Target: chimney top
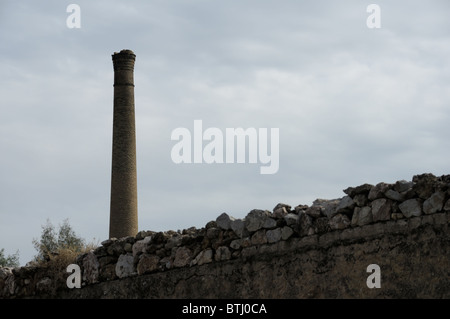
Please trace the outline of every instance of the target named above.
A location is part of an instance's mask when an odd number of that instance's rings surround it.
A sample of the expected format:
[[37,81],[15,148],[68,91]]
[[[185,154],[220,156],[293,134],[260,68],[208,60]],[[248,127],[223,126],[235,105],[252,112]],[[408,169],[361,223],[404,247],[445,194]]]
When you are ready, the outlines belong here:
[[126,54],[135,55],[133,51],[128,49],[124,49],[119,52],[114,52],[114,55],[122,54]]
[[123,70],[133,71],[134,67],[134,64],[136,56],[132,50],[124,49],[119,52],[115,52],[112,56],[113,64],[114,71]]

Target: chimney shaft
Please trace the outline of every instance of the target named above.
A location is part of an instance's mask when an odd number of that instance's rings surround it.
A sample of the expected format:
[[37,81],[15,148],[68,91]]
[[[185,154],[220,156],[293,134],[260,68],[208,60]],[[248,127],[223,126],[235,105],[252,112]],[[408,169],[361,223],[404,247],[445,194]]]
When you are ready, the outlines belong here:
[[123,50],[118,53],[116,51],[112,56],[114,71],[114,100],[113,133],[112,158],[111,191],[110,214],[110,221],[109,238],[115,237],[118,238],[129,236],[135,236],[138,231],[137,192],[136,157],[135,116],[134,89],[134,72],[135,54],[130,50]]

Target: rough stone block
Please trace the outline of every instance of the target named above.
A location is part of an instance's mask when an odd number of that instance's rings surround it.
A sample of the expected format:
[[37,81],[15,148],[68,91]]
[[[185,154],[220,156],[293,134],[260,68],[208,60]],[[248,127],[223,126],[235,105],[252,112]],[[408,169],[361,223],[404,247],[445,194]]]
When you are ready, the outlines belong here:
[[322,199],[316,199],[313,203],[312,207],[317,206],[322,208],[322,210],[323,214],[329,218],[333,217],[337,212],[337,208],[339,204],[341,201],[341,199],[334,199],[330,200]]
[[442,210],[444,203],[445,197],[445,193],[441,191],[437,191],[431,195],[431,197],[424,201],[423,206],[423,212],[426,214],[432,214]]
[[408,228],[409,230],[413,230],[421,226],[421,219],[417,217],[416,218],[412,218],[408,219]]
[[286,240],[290,237],[291,237],[294,232],[291,227],[287,226],[284,226],[281,230],[281,236],[282,240]]
[[291,206],[283,203],[278,203],[273,209],[273,215],[277,218],[281,218],[291,211]]
[[384,198],[380,198],[382,199],[377,199],[372,202],[372,215],[373,221],[381,221],[388,220],[390,219],[391,211],[391,202]]
[[116,273],[117,277],[122,278],[134,275],[136,274],[136,270],[134,266],[134,257],[130,254],[124,254],[120,255],[115,268]]
[[383,182],[379,183],[373,187],[371,189],[368,195],[368,199],[372,201],[383,197],[385,192],[391,187],[391,185]]
[[[303,236],[308,235],[310,229],[312,228],[313,224],[313,218],[307,214],[306,213],[300,214],[302,215],[297,216],[298,220],[298,228],[300,236]],[[294,226],[293,224],[287,223],[288,227],[290,225]]]
[[231,222],[230,227],[235,233],[235,234],[241,238],[248,236],[248,232],[245,227],[245,223],[244,220],[240,219],[236,219],[232,221]]
[[250,211],[245,218],[245,225],[246,229],[250,232],[254,232],[262,228],[268,218],[270,217],[271,213],[267,211],[255,209],[251,211]]
[[424,225],[429,224],[433,224],[434,222],[433,216],[429,215],[423,215],[421,219],[421,224]]
[[434,175],[429,173],[424,173],[426,174],[416,175],[413,177],[413,181],[415,184],[413,185],[413,189],[420,198],[424,200],[428,198],[433,194],[437,180],[437,179]]
[[322,207],[317,206],[313,206],[308,208],[303,212],[310,216],[314,218],[318,218],[321,217],[322,213]]
[[212,262],[213,260],[213,253],[212,249],[206,249],[208,250],[204,250],[199,253],[193,261],[192,259],[191,265],[196,265],[194,264],[200,265]]
[[221,215],[217,217],[216,222],[218,227],[224,230],[227,230],[231,228],[231,223],[234,219],[235,218],[231,217],[226,213],[222,213]]
[[355,196],[360,194],[364,194],[367,195],[373,186],[374,185],[368,184],[367,183],[356,187],[349,187],[346,189],[342,191],[353,198]]
[[136,241],[133,245],[132,248],[132,252],[133,256],[135,256],[145,251],[145,249],[149,243],[150,243],[152,238],[151,236],[148,236],[144,238],[144,239]]
[[397,191],[396,191],[392,189],[388,189],[385,193],[386,198],[391,199],[395,201],[396,201],[400,202],[404,200],[404,196]]
[[241,239],[237,239],[233,240],[230,244],[230,247],[233,249],[237,250],[241,248]]
[[90,252],[86,254],[86,255],[83,259],[83,281],[85,281],[89,284],[98,282],[99,278],[99,267],[100,265],[96,255],[92,252]]
[[231,253],[228,247],[224,246],[220,246],[222,247],[218,247],[218,248],[216,251],[214,259],[217,261],[222,261],[229,260],[231,257]]
[[272,229],[276,227],[277,223],[275,219],[269,217],[265,219],[263,226],[263,228],[268,229]]
[[258,245],[267,243],[266,231],[262,229],[254,233],[251,238],[251,243],[254,245]]
[[405,217],[409,218],[413,216],[419,216],[422,214],[422,210],[420,202],[416,199],[410,199],[405,201],[398,206],[400,210]]
[[292,213],[288,213],[284,218],[285,222],[286,220],[286,225],[289,226],[295,225],[297,224],[299,219],[299,215],[294,214]]
[[412,181],[400,180],[401,181],[397,181],[394,185],[394,190],[400,193],[407,192],[405,191],[411,190],[414,184]]
[[343,214],[338,214],[334,216],[329,220],[329,222],[330,228],[334,230],[341,229],[343,229],[349,226],[351,222],[347,216]]
[[361,208],[355,206],[354,212],[351,223],[354,226],[358,225],[359,226],[365,225],[371,223],[373,220],[371,207],[367,206],[365,206]]
[[[313,229],[315,234],[316,233],[318,234],[330,231],[332,229],[330,226],[330,220],[326,217],[320,217],[312,220],[312,227],[309,228],[312,229]],[[333,219],[331,220],[335,220],[335,216],[331,218]]]
[[367,205],[368,201],[367,195],[365,194],[358,194],[353,197],[353,200],[357,206],[362,207]]
[[185,247],[178,247],[176,251],[174,260],[173,265],[175,267],[183,267],[187,265],[191,262],[192,258],[192,253],[190,249]]
[[281,238],[281,230],[280,228],[276,228],[272,230],[268,230],[266,233],[267,241],[269,243],[273,243],[278,242]]
[[149,273],[156,271],[159,269],[159,265],[160,259],[158,256],[154,255],[142,254],[139,258],[139,260],[137,268],[138,275]]
[[355,204],[353,200],[350,196],[344,196],[340,201],[336,209],[336,212],[337,214],[342,213],[347,213],[353,211],[353,209],[355,206]]

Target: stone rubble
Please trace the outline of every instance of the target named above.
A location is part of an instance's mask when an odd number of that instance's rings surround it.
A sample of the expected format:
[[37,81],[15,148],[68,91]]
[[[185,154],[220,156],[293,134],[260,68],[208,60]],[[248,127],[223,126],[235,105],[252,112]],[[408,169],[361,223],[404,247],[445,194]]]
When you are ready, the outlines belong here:
[[[412,181],[398,181],[392,184],[382,183],[375,185],[365,184],[343,190],[346,196],[333,200],[316,199],[311,206],[298,205],[293,208],[289,205],[280,203],[275,206],[272,211],[257,209],[253,209],[242,219],[233,217],[224,212],[213,221],[208,222],[204,228],[198,229],[194,227],[180,231],[155,232],[151,231],[140,231],[135,237],[113,238],[103,241],[99,247],[89,253],[78,256],[77,263],[81,268],[83,274],[82,285],[169,270],[174,268],[198,266],[214,262],[221,262],[238,258],[248,258],[255,254],[259,245],[273,245],[281,241],[287,241],[293,237],[306,237],[317,234],[331,234],[320,239],[325,241],[334,239],[333,231],[340,231],[370,224],[415,217],[427,214],[450,211],[450,174],[439,177],[429,174],[415,175]],[[28,290],[24,277],[25,267],[13,269],[0,267],[0,297],[19,296]],[[32,281],[42,289],[49,283],[45,277]],[[33,284],[28,280],[28,285]]]

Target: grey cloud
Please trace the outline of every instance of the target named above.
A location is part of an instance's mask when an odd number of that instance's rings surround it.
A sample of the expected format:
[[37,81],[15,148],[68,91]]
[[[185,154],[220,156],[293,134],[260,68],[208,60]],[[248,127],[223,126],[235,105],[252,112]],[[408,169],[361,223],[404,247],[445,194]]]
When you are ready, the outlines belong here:
[[[448,174],[448,109],[449,59],[447,1],[378,2],[382,9],[382,29],[370,31],[365,25],[367,6],[359,1],[181,1],[78,1],[82,11],[82,27],[78,31],[65,27],[65,3],[4,2],[0,7],[0,42],[7,44],[0,48],[1,83],[0,151],[1,155],[0,246],[12,253],[19,248],[23,264],[32,257],[31,238],[39,236],[40,226],[49,218],[58,223],[67,216],[84,237],[104,240],[108,228],[112,118],[112,52],[128,48],[137,54],[135,78],[140,229],[163,230],[204,225],[224,211],[242,218],[251,208],[271,209],[280,201],[291,205],[310,204],[316,197],[331,198],[343,196],[342,189],[364,183],[391,182],[427,171],[437,174]],[[280,171],[274,176],[260,176],[258,164],[175,165],[170,159],[171,131],[178,127],[192,128],[194,119],[202,119],[205,127],[280,127]],[[9,245],[11,237],[18,238],[17,246]]]

